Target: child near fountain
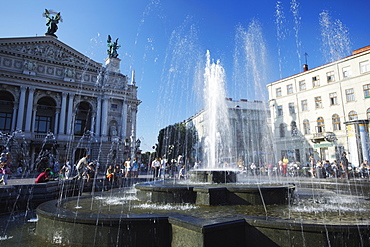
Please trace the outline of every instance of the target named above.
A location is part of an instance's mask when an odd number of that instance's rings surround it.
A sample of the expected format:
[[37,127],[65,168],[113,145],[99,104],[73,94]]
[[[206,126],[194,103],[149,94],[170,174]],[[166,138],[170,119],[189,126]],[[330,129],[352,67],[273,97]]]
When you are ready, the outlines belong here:
[[106,178],[107,178],[110,183],[113,179],[114,174],[112,165],[109,165],[109,166],[106,171]]
[[186,178],[185,171],[185,166],[182,166],[179,172],[179,179],[185,179]]

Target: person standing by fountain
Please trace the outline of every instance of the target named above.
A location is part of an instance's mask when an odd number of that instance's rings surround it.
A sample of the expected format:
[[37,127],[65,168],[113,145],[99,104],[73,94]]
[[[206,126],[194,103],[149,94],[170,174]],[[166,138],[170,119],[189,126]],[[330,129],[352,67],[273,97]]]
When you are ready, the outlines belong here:
[[362,178],[369,178],[369,168],[370,168],[367,160],[365,160],[361,165],[360,169],[361,177]]
[[112,182],[114,175],[113,169],[112,165],[109,165],[106,171],[106,177],[110,183],[111,182]]
[[124,164],[125,170],[125,177],[127,178],[131,177],[131,168],[132,170],[131,165],[131,158],[127,158],[127,159]]
[[158,178],[159,176],[160,167],[161,165],[159,160],[157,159],[159,158],[155,158],[155,159],[152,163],[152,167],[154,168],[154,172],[153,175],[154,179]]
[[86,166],[86,169],[83,174],[87,176],[87,178],[86,182],[89,182],[90,181],[92,176],[94,176],[95,172],[95,169],[94,164],[95,163],[91,162]]
[[314,155],[310,155],[309,159],[310,165],[311,177],[314,178],[315,178],[315,164],[316,162],[313,156]]
[[179,177],[177,178],[181,179],[185,179],[186,177],[185,170],[185,166],[182,166],[179,172]]
[[339,177],[342,178],[347,177],[345,178],[350,179],[348,172],[348,164],[349,164],[348,160],[346,156],[346,152],[343,152],[342,154],[341,161],[340,165],[341,165],[343,172],[341,176]]
[[289,161],[285,156],[282,161],[283,161],[282,169],[284,170],[282,170],[283,176],[285,176],[287,175],[287,166],[289,162]]
[[165,159],[160,158],[160,168],[158,177],[163,177],[163,179],[165,179],[165,175],[167,163]]
[[132,167],[132,172],[131,170],[132,174],[132,177],[136,177],[136,178],[138,177],[139,163],[136,157],[135,156]]
[[76,166],[77,171],[77,175],[72,179],[82,179],[84,170],[88,163],[88,160],[90,156],[88,153],[86,156],[80,159]]
[[65,163],[61,169],[60,172],[61,173],[65,172],[64,173],[65,180],[66,179],[68,180],[70,175],[71,169],[70,162],[68,158]]

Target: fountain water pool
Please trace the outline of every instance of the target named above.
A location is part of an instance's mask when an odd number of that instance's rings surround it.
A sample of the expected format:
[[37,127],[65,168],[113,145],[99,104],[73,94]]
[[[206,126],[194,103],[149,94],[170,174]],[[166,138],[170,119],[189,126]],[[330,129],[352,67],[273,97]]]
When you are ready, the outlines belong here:
[[[369,192],[368,184],[346,184],[342,182],[322,183],[312,183],[307,180],[299,181],[300,186],[296,189],[294,198],[281,205],[274,203],[250,203],[245,201],[232,204],[218,201],[221,198],[231,198],[236,196],[216,195],[215,204],[198,203],[190,193],[198,186],[205,190],[208,186],[214,189],[225,187],[231,191],[233,187],[241,190],[245,185],[238,183],[222,184],[196,183],[181,181],[172,181],[136,184],[137,191],[123,189],[77,199],[69,198],[59,201],[50,201],[39,206],[37,210],[38,219],[36,233],[54,243],[58,241],[63,244],[137,246],[259,246],[263,244],[269,246],[330,246],[365,246],[369,244],[370,202],[366,196]],[[253,188],[262,189],[269,183],[256,180]],[[352,186],[357,187],[358,195],[351,194],[351,190],[344,190]],[[157,189],[161,192],[174,197],[151,194]],[[190,243],[184,244],[186,239],[191,239]],[[187,192],[184,197],[181,190]],[[333,190],[333,186],[339,189]]]

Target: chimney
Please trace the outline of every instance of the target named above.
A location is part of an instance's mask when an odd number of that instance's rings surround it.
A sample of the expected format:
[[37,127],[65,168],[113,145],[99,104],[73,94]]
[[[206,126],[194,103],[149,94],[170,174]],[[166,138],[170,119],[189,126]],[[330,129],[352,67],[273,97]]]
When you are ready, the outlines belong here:
[[133,85],[137,84],[136,83],[135,78],[135,70],[132,70],[131,83]]
[[309,65],[305,64],[303,66],[303,72],[308,71],[308,66]]

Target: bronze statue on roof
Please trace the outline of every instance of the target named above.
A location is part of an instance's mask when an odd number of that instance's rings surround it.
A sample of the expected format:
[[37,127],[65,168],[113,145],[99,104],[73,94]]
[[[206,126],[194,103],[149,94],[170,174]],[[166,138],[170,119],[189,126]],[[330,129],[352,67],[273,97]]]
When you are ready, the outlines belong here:
[[112,58],[117,58],[118,56],[118,55],[117,51],[120,46],[119,44],[118,46],[118,37],[115,42],[112,42],[112,39],[110,35],[108,35],[108,37],[107,44],[108,48],[107,52],[109,57]]
[[[49,35],[56,36],[55,33],[58,29],[57,23],[58,25],[59,21],[62,22],[62,18],[61,17],[60,12],[58,13],[52,10],[49,10],[45,9],[45,13],[43,13],[43,17],[47,17],[47,21],[46,26],[48,26],[47,32],[44,34]],[[53,15],[55,16],[52,16]]]

